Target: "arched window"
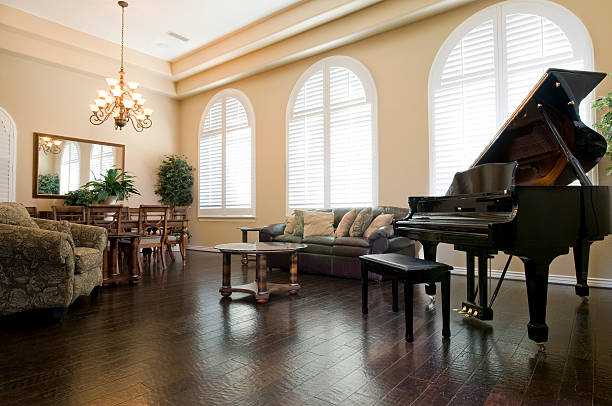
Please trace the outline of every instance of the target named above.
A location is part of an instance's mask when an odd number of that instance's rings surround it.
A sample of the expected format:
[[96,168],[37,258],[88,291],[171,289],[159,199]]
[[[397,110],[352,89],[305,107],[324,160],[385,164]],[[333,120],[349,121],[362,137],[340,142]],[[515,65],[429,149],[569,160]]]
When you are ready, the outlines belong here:
[[4,202],[9,201],[15,201],[16,153],[16,126],[11,116],[5,110],[0,107],[0,201]]
[[108,169],[112,169],[114,166],[115,160],[113,147],[108,145],[94,144],[91,149],[90,166],[90,180],[94,180],[96,178],[100,178],[101,175],[105,174]]
[[255,216],[255,128],[253,108],[245,94],[237,90],[227,89],[216,94],[208,104],[204,112],[199,134],[199,215],[206,216]]
[[332,56],[315,63],[301,76],[294,88],[288,104],[287,117],[287,201],[288,211],[297,208],[325,208],[376,205],[378,196],[376,147],[377,137],[377,100],[374,82],[366,68],[358,60],[342,56]]
[[65,194],[70,191],[78,189],[80,185],[80,151],[77,143],[71,141],[67,141],[64,146],[61,153],[60,176],[60,194]]
[[[497,130],[513,112],[548,68],[593,70],[593,52],[591,40],[586,29],[579,19],[568,10],[550,2],[534,1],[500,3],[483,10],[467,20],[452,33],[441,48],[431,69],[429,83],[430,145],[430,194],[441,195],[445,193],[455,172],[465,170],[469,167],[494,136]],[[583,120],[588,123],[590,113],[588,100],[581,105]]]

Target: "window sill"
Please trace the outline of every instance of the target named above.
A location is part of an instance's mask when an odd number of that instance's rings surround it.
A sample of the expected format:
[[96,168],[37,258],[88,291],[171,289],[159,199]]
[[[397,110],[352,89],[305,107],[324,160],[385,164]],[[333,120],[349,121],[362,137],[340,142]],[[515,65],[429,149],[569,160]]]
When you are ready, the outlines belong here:
[[230,221],[243,220],[255,222],[256,217],[255,215],[198,215],[198,221]]

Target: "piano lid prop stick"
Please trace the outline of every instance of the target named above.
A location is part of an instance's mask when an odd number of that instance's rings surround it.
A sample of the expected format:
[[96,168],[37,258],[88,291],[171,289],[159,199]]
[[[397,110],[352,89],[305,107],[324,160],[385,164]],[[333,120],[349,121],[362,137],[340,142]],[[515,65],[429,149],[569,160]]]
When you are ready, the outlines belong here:
[[592,186],[592,184],[581,165],[569,149],[556,128],[542,104],[538,104],[538,108],[539,108],[549,128],[573,169],[582,186]]
[[504,279],[506,273],[509,267],[509,265],[513,257],[513,255],[509,255],[508,259],[505,265],[502,273],[498,282],[495,290],[491,298],[491,300],[488,307],[492,307],[493,304],[500,289],[502,283]]

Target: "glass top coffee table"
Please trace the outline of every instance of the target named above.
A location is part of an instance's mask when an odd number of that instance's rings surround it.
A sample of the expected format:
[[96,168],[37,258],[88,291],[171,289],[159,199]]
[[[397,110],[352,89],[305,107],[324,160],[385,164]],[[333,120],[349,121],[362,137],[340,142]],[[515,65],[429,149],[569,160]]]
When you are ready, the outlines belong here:
[[[234,292],[238,292],[247,293],[253,295],[258,303],[265,303],[269,301],[270,294],[284,291],[288,291],[293,294],[299,290],[300,286],[297,281],[298,264],[297,257],[297,252],[307,247],[303,244],[276,242],[256,242],[254,243],[233,243],[216,245],[215,248],[222,252],[223,256],[223,279],[222,286],[219,290],[223,297],[228,297]],[[231,254],[256,254],[256,281],[249,284],[231,287]],[[267,255],[282,254],[291,254],[291,262],[289,278],[289,284],[267,283]]]

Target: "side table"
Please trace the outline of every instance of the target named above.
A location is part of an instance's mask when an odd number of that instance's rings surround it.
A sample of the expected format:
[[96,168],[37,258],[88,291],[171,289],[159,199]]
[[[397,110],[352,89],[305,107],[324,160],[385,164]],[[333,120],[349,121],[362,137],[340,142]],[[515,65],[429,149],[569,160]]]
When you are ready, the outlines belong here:
[[[252,231],[254,232],[258,232],[263,228],[259,227],[238,227],[239,231],[240,229],[242,233],[242,242],[247,244],[248,240],[248,232]],[[249,261],[248,254],[244,254],[242,255],[242,259],[241,261],[242,265],[247,265]]]

